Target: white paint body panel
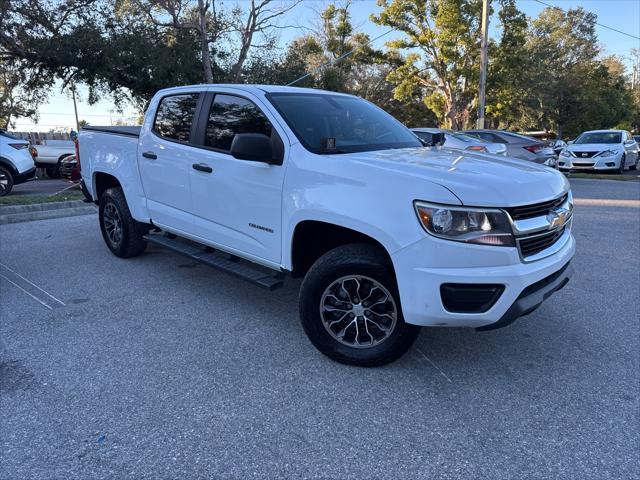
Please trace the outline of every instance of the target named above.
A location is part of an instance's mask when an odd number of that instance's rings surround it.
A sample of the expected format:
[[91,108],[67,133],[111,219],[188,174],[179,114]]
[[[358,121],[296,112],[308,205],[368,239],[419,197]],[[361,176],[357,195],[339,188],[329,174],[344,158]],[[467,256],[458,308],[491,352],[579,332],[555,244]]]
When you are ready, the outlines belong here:
[[43,144],[35,146],[37,153],[36,162],[39,164],[56,165],[62,157],[75,154],[75,144],[71,141],[49,141],[45,140]]
[[[85,131],[80,133],[80,152],[83,178],[93,194],[95,173],[109,173],[120,181],[135,219],[146,222],[151,221],[168,230],[275,268],[292,269],[292,242],[296,226],[304,220],[321,221],[349,228],[370,236],[382,244],[392,259],[399,287],[405,321],[420,325],[480,326],[497,321],[524,288],[559,269],[572,258],[576,245],[570,233],[560,252],[538,261],[523,264],[515,248],[473,245],[442,240],[428,235],[420,225],[412,205],[415,200],[454,205],[505,207],[533,204],[556,198],[570,189],[563,175],[551,168],[516,159],[442,149],[415,148],[346,154],[320,155],[311,153],[303,147],[265,96],[267,91],[297,91],[286,87],[202,85],[163,90],[152,100],[139,138]],[[159,98],[168,94],[211,90],[242,95],[254,101],[268,117],[280,134],[285,145],[285,158],[282,165],[269,165],[237,160],[228,155],[192,146],[165,142],[150,131]],[[439,301],[439,285],[444,282],[505,283],[506,289],[499,302],[484,314],[448,314]],[[190,164],[203,162],[214,168],[210,175],[193,170]],[[151,149],[158,154],[158,160],[146,160],[140,153]],[[251,228],[250,222],[270,228],[274,233]]]

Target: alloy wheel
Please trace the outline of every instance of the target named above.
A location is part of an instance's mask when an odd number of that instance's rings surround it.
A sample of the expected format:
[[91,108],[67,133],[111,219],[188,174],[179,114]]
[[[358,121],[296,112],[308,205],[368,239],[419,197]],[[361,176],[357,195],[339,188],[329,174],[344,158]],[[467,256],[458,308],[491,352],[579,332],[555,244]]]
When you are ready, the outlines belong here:
[[0,194],[1,194],[6,191],[9,185],[9,177],[2,171],[0,171]]
[[116,207],[113,203],[108,203],[104,206],[103,213],[103,223],[109,240],[112,246],[116,247],[121,243],[123,227],[120,215]]
[[329,334],[337,341],[351,348],[369,348],[379,345],[390,337],[396,327],[398,319],[398,312],[395,300],[389,291],[379,282],[369,277],[358,275],[349,275],[338,279],[329,285],[325,290],[321,298],[320,307],[320,313],[323,325]]

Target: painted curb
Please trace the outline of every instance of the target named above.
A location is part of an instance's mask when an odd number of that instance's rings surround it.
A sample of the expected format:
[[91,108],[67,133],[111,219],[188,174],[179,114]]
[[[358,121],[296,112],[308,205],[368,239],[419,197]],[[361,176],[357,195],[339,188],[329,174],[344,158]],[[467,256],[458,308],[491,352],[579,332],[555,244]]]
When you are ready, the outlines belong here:
[[97,213],[97,207],[92,204],[88,204],[79,200],[77,201],[55,202],[49,203],[26,205],[13,205],[0,207],[0,225],[25,222],[74,216],[94,214]]

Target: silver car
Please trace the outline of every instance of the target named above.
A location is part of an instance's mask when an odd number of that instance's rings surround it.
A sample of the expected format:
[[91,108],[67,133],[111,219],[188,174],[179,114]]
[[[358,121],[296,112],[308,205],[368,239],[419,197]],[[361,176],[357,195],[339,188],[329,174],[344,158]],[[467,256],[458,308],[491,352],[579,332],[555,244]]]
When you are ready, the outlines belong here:
[[463,132],[466,134],[489,142],[500,143],[506,146],[508,156],[551,166],[555,166],[557,157],[553,149],[547,143],[534,138],[519,134],[500,130],[480,129],[474,129]]
[[412,131],[421,139],[431,143],[432,135],[441,133],[444,134],[445,141],[443,147],[459,150],[474,151],[499,155],[506,155],[507,147],[503,144],[487,142],[452,130],[436,128],[413,128]]

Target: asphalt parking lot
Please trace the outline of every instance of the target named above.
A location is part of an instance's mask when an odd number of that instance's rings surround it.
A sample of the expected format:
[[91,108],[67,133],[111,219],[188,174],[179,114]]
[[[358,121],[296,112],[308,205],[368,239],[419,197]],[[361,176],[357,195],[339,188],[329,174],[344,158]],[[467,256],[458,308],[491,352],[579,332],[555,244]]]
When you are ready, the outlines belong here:
[[94,215],[1,226],[0,233],[0,479],[78,478],[367,478],[523,478],[639,479],[640,339],[640,183],[575,179],[571,181],[577,202],[574,225],[578,247],[573,280],[534,313],[501,330],[478,333],[465,329],[424,329],[414,348],[398,362],[379,369],[362,369],[335,364],[316,351],[306,339],[297,318],[298,281],[288,280],[282,290],[268,292],[159,248],[150,248],[144,256],[129,260],[115,259],[104,245]]

